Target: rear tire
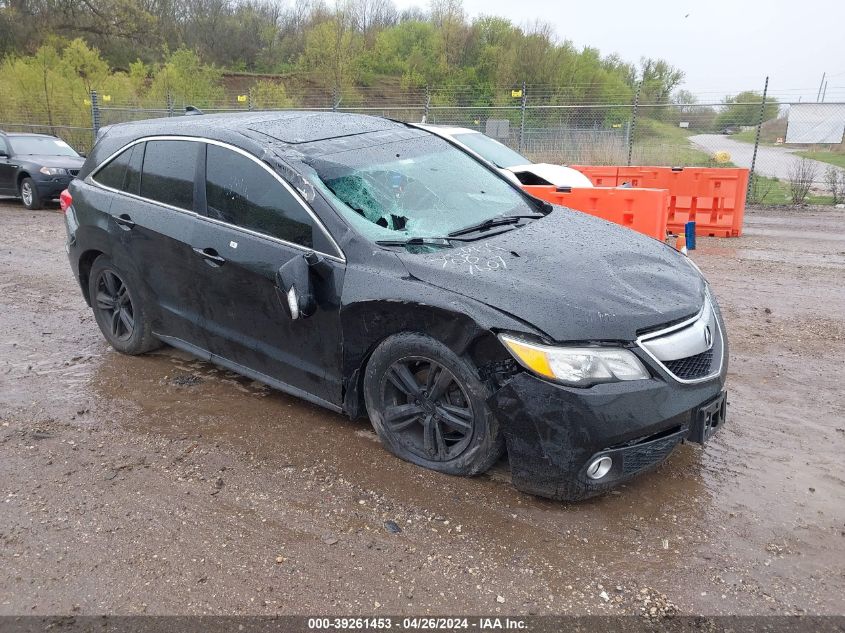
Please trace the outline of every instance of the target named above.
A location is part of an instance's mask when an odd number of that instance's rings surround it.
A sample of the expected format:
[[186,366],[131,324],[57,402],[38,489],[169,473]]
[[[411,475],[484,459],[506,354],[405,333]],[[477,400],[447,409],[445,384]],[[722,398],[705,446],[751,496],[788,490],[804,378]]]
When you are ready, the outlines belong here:
[[478,378],[476,369],[471,361],[459,356],[445,345],[429,337],[413,333],[402,333],[391,336],[381,343],[371,356],[364,375],[364,396],[370,419],[383,444],[398,457],[427,468],[452,475],[472,476],[488,470],[503,454],[504,443],[498,422],[487,405],[488,389]]
[[151,323],[140,292],[129,284],[128,276],[117,269],[108,257],[101,255],[93,263],[89,276],[89,296],[97,324],[109,344],[123,354],[138,355],[159,347],[161,343],[151,333]]
[[40,210],[43,206],[41,198],[37,188],[34,182],[31,178],[27,177],[21,181],[19,194],[24,205],[31,210]]

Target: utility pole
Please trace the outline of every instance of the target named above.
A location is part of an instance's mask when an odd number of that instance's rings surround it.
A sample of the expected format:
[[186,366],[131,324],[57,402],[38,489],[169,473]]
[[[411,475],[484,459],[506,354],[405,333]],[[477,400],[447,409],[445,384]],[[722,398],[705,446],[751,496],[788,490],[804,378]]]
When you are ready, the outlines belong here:
[[822,78],[820,83],[819,90],[817,94],[817,102],[819,102],[819,98],[822,93],[822,90],[825,83],[826,76],[826,72],[823,72]]

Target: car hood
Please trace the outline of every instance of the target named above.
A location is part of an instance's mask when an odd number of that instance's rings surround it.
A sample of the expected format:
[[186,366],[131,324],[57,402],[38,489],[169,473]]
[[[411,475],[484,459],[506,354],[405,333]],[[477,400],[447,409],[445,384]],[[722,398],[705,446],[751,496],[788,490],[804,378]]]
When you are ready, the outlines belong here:
[[19,160],[29,162],[48,167],[57,167],[69,169],[77,169],[81,168],[85,160],[83,157],[60,156],[46,155],[18,155]]
[[519,165],[506,168],[515,174],[526,173],[531,173],[553,185],[560,187],[566,186],[576,188],[592,188],[593,185],[589,178],[582,173],[572,168],[559,165],[540,163],[533,164]]
[[477,300],[530,324],[557,342],[598,340],[633,341],[641,332],[694,315],[704,302],[704,280],[680,253],[660,242],[606,221],[556,206],[550,215],[520,228],[474,242],[426,254],[401,253],[400,257],[411,275],[421,281]]

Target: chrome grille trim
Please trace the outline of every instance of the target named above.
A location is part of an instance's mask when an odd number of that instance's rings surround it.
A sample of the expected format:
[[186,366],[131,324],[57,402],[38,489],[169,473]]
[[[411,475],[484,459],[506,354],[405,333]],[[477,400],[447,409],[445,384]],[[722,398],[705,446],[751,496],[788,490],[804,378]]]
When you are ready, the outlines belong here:
[[[698,314],[691,318],[667,328],[640,336],[635,343],[668,374],[679,383],[692,384],[710,380],[721,374],[724,358],[724,332],[717,316],[708,290],[705,295],[704,304]],[[679,361],[703,354],[712,350],[713,358],[709,372],[704,376],[686,379],[677,375],[668,367],[667,363],[677,366]],[[705,339],[705,330],[709,326],[712,338],[709,343]]]

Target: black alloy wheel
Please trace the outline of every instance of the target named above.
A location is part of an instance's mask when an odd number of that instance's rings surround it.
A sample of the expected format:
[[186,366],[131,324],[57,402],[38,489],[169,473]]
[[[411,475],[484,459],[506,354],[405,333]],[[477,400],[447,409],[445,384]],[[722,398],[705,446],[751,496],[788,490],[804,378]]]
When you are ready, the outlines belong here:
[[395,361],[384,375],[381,387],[381,409],[385,426],[407,450],[424,459],[440,462],[450,461],[463,453],[472,440],[474,415],[472,405],[463,386],[447,368],[434,360],[419,356],[414,356]]
[[99,311],[104,323],[109,327],[109,332],[113,340],[123,342],[131,339],[135,331],[135,314],[130,294],[127,286],[121,278],[114,270],[106,269],[100,272],[96,281],[96,294],[94,301],[95,309]]

